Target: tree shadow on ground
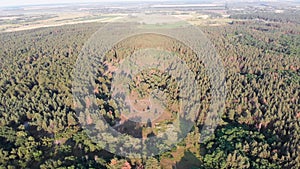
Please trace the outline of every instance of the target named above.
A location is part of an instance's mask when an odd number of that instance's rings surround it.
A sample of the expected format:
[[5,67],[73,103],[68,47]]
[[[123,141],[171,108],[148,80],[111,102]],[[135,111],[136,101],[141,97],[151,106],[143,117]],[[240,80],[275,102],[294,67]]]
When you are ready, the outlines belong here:
[[188,151],[186,151],[185,150],[184,155],[180,160],[181,161],[177,162],[176,163],[173,167],[173,169],[194,169],[201,168],[202,164],[202,162],[192,153]]

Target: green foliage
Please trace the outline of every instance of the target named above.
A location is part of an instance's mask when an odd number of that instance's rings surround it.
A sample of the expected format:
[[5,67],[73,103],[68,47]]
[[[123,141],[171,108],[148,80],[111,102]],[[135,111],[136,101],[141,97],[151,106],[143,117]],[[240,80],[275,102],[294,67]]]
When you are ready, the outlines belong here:
[[280,168],[277,161],[269,162],[271,146],[266,142],[264,135],[256,131],[253,131],[239,127],[228,125],[218,129],[217,130],[214,138],[205,142],[202,146],[204,146],[206,150],[204,158],[204,164],[205,168]]
[[[205,66],[197,61],[195,56],[182,45],[174,42],[172,47],[160,45],[174,52],[179,53],[191,71],[196,72],[201,99],[200,115],[197,124],[200,130],[194,130],[180,144],[197,156],[203,164],[202,168],[285,168],[296,169],[300,167],[299,153],[300,131],[299,115],[300,106],[299,101],[300,81],[299,12],[291,13],[287,11],[282,14],[264,13],[232,14],[231,18],[242,19],[226,26],[202,27],[203,31],[213,43],[223,61],[226,71],[227,94],[226,99],[226,109],[223,115],[222,126],[218,127],[213,137],[200,146],[198,142],[201,128],[205,119],[205,114],[209,109],[210,97],[209,92],[210,82],[205,73]],[[135,163],[133,159],[120,159],[103,150],[103,146],[93,142],[81,128],[76,117],[75,112],[84,108],[88,104],[83,102],[74,105],[71,91],[72,85],[72,71],[78,55],[85,42],[102,24],[90,23],[89,24],[73,25],[7,33],[0,33],[0,168],[118,168],[129,165],[135,167],[145,164],[145,168],[160,168],[160,162],[155,158],[151,158],[140,163]],[[114,125],[121,115],[116,109],[118,105],[111,99],[110,86],[112,75],[104,75],[106,68],[99,65],[97,77],[95,81],[95,93],[100,112],[110,124]],[[166,91],[170,102],[176,104],[177,91],[174,81],[165,74],[156,74],[152,76],[144,75],[142,84],[146,88],[154,88],[165,87],[172,92]],[[126,44],[133,44],[134,39],[124,44],[118,44],[108,55],[108,60],[121,59],[113,61],[116,63],[126,56],[133,53],[136,47],[129,48]],[[177,158],[175,153],[166,152],[164,158],[176,163]]]

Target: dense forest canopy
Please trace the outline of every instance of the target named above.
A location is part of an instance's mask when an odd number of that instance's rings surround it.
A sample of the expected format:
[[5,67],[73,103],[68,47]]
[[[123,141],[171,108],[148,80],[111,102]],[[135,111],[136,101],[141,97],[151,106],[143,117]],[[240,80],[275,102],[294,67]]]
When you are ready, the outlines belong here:
[[[226,71],[226,84],[227,91],[225,111],[222,116],[222,120],[212,137],[203,143],[199,143],[201,129],[204,117],[199,117],[192,130],[183,141],[169,151],[150,158],[128,158],[117,156],[104,150],[102,145],[92,141],[81,127],[75,110],[81,107],[73,103],[72,88],[72,70],[79,54],[86,40],[103,25],[99,23],[91,23],[54,27],[0,34],[0,168],[155,168],[202,168],[283,168],[298,169],[300,165],[300,102],[299,98],[300,80],[300,26],[298,17],[299,13],[264,13],[232,14],[231,18],[236,19],[231,23],[214,27],[206,26],[199,27],[214,45],[224,64]],[[117,111],[112,111],[115,105],[113,101],[109,100],[109,84],[112,77],[108,76],[99,76],[96,82],[97,86],[94,91],[97,96],[101,112],[113,127],[121,118]],[[154,77],[160,76],[159,81],[167,81],[169,85],[164,87],[171,91],[166,97],[171,101],[169,110],[176,109],[172,104],[176,103],[176,91],[171,78],[158,71],[151,74],[144,74],[131,85],[140,94],[148,90],[142,90],[143,86],[155,88],[164,85],[150,80]],[[209,85],[207,81],[201,81],[202,93],[206,96]],[[122,46],[127,44],[119,44],[111,54],[116,53],[122,57]],[[143,131],[143,137],[157,132],[146,127]],[[201,110],[207,110],[206,102],[210,99],[204,96]],[[191,68],[202,67],[190,62]],[[142,84],[140,89],[135,86],[138,82]],[[105,71],[99,67],[99,75]],[[176,53],[182,51],[173,48]],[[171,114],[168,120],[173,120]]]

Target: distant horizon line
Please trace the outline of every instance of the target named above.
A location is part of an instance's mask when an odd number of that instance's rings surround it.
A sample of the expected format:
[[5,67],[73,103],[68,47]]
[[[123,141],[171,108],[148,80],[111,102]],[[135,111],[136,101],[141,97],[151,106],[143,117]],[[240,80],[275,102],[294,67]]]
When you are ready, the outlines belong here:
[[[176,3],[180,2],[185,3],[219,3],[224,2],[222,3],[239,2],[284,2],[284,0],[282,1],[278,0],[218,0],[169,0],[139,0],[141,1],[135,0],[108,0],[103,0],[99,1],[91,0],[85,2],[81,1],[74,0],[72,3],[72,0],[71,0],[67,2],[63,0],[61,1],[58,0],[53,2],[45,1],[41,1],[37,3],[32,2],[20,4],[8,4],[0,5],[0,9],[7,8],[19,8],[23,7],[40,6],[50,6],[69,5],[75,5],[73,6],[87,4],[85,5],[92,4],[99,4],[103,3],[108,4],[114,4],[135,3],[155,3],[159,2],[164,3]],[[300,0],[285,0],[287,2],[300,2]]]
[[[220,2],[226,3],[245,2],[243,3],[258,2],[269,2],[267,3],[274,2],[283,2],[285,1],[275,0],[218,0],[169,0],[126,0],[122,1],[118,0],[114,0],[110,1],[111,0],[105,0],[101,2],[97,1],[80,2],[75,0],[75,2],[64,2],[63,0],[60,2],[57,1],[53,2],[41,2],[34,4],[35,3],[21,4],[14,4],[0,5],[0,9],[11,8],[33,7],[36,6],[53,6],[68,5],[72,5],[74,6],[79,5],[98,4],[106,4],[104,5],[113,4],[119,4],[130,3],[134,4],[145,3],[158,3],[156,2],[165,3],[176,3],[180,2],[188,4],[210,3],[222,3]],[[300,2],[300,0],[284,0],[287,2]]]
[[[84,2],[82,1],[76,1],[76,0],[72,2],[71,1],[67,2],[63,1],[59,2],[59,1],[49,2],[49,1],[35,3],[19,4],[8,4],[0,5],[0,8],[16,8],[34,6],[47,6],[66,5],[73,5],[92,4],[99,4],[103,3],[107,4],[118,3],[146,3],[157,2],[186,2],[190,1],[192,2],[196,2],[196,0],[140,0],[142,1],[134,0],[126,0],[122,1],[118,0],[112,0],[94,1],[92,0]],[[213,1],[211,0],[204,0],[201,2],[206,1]]]

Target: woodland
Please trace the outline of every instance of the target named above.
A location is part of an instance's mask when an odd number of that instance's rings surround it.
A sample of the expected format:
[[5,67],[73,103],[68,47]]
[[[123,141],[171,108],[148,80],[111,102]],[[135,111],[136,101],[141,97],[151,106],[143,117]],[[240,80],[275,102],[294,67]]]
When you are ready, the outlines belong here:
[[[104,23],[89,23],[37,29],[0,34],[0,168],[70,168],[149,169],[169,168],[196,169],[238,168],[277,169],[283,168],[294,169],[300,168],[300,52],[300,32],[299,13],[261,13],[233,14],[229,17],[235,20],[225,25],[199,27],[212,43],[223,62],[225,70],[227,92],[224,111],[221,116],[221,121],[211,137],[200,144],[201,131],[210,100],[209,87],[209,78],[205,75],[204,66],[199,62],[194,62],[195,54],[178,42],[155,35],[148,35],[149,40],[154,39],[159,43],[154,45],[179,53],[181,58],[187,62],[189,68],[195,73],[199,83],[201,96],[201,114],[195,122],[191,130],[184,139],[170,150],[151,157],[132,158],[119,156],[105,150],[102,145],[93,141],[82,127],[77,112],[90,104],[88,99],[79,105],[74,103],[72,91],[73,79],[73,71],[77,58],[86,42]],[[147,95],[150,89],[162,89],[166,95],[167,110],[163,113],[164,119],[156,122],[159,127],[163,129],[166,125],[171,123],[178,110],[178,92],[173,78],[154,69],[151,73],[143,72],[134,80],[130,87],[137,94],[132,96],[142,98]],[[111,96],[110,92],[113,74],[106,68],[110,65],[98,65],[98,73],[94,80],[95,87],[94,91],[100,112],[108,123],[113,126],[123,120],[116,103]],[[138,47],[147,47],[147,43],[143,41],[143,37],[136,37],[125,42],[121,42],[108,52],[106,60],[110,60],[116,65],[127,54],[134,51]],[[150,124],[133,124],[129,122],[126,127],[118,127],[118,131],[142,138],[157,134],[158,130]],[[131,128],[140,128],[140,133],[131,133]],[[90,123],[90,117],[86,116],[86,123]],[[147,105],[141,108],[147,109]]]

